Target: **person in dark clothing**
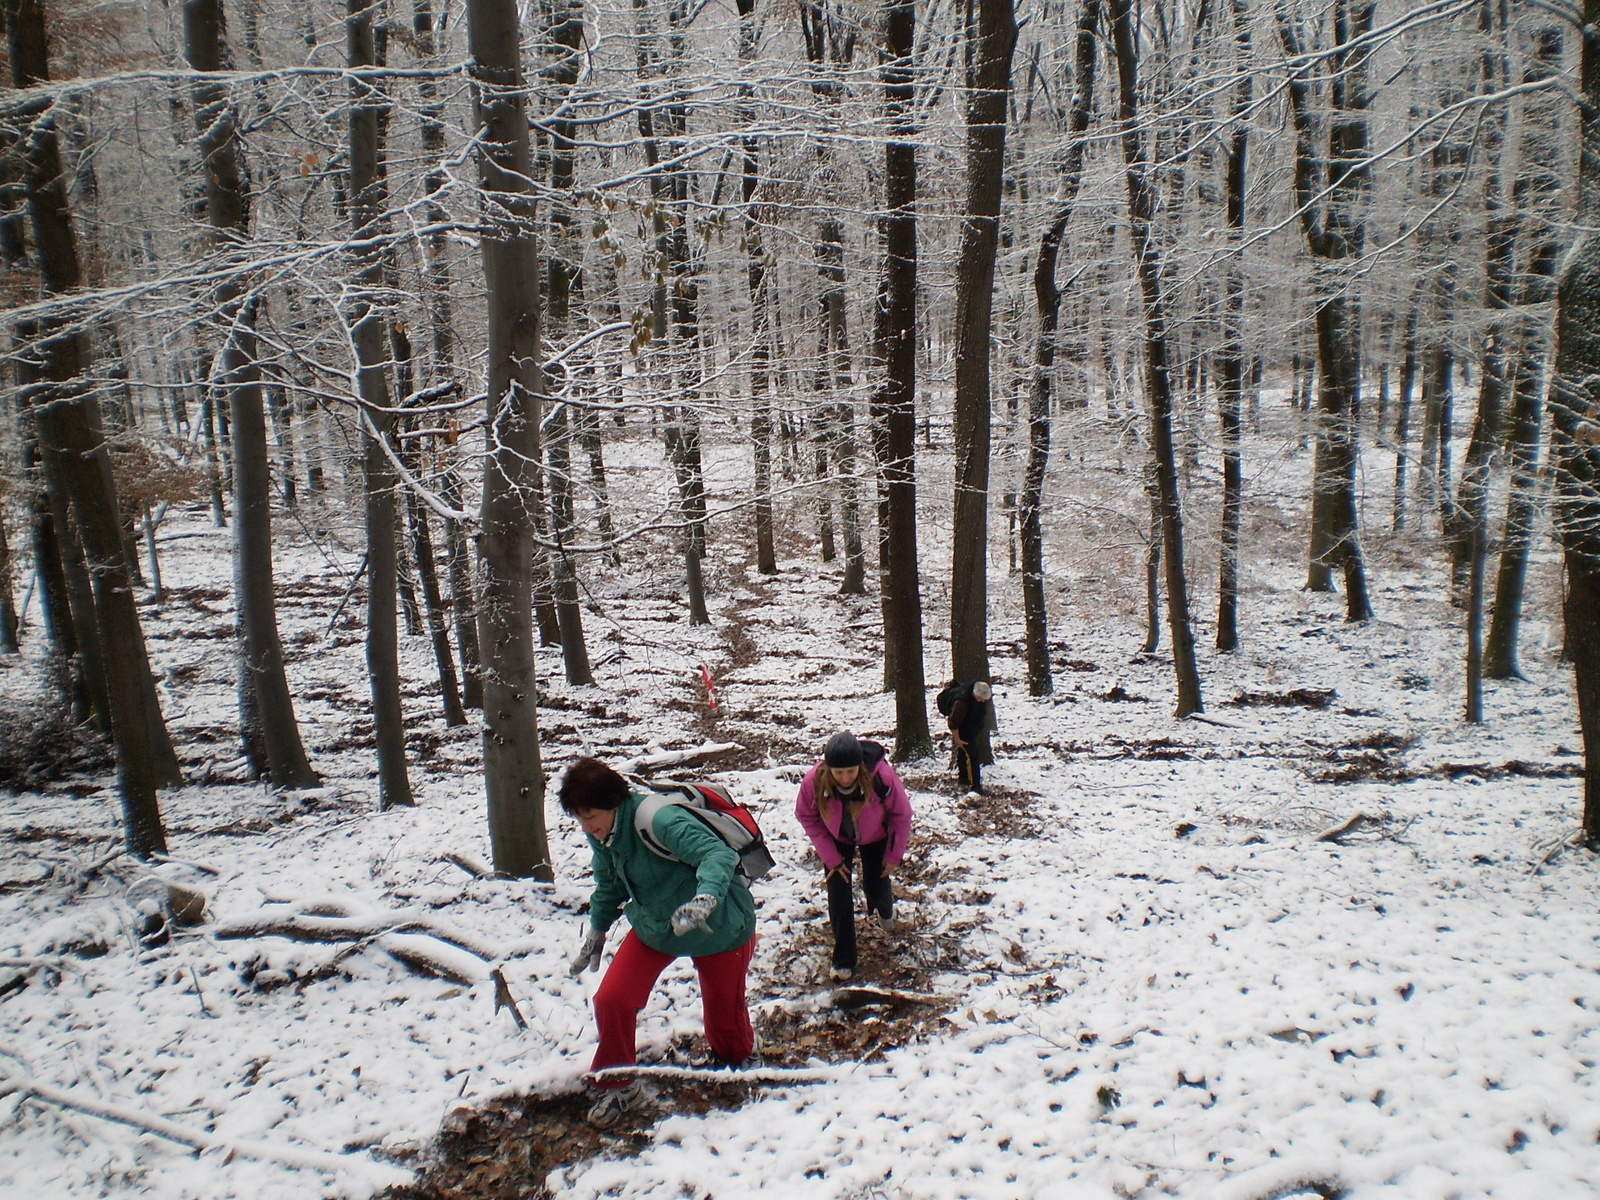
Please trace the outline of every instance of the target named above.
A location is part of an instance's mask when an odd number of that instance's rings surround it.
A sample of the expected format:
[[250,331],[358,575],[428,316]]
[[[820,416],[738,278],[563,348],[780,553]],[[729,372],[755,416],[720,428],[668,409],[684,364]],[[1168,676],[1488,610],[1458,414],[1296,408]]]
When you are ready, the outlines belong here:
[[987,730],[992,728],[992,689],[989,683],[980,680],[961,690],[952,703],[947,722],[953,740],[955,764],[959,781],[970,791],[982,794],[981,767],[993,761],[988,745]]
[[858,851],[861,859],[861,882],[869,908],[886,930],[894,931],[892,875],[907,850],[913,815],[905,789],[880,745],[859,740],[846,730],[829,738],[822,759],[803,779],[796,799],[796,815],[809,836],[823,864],[834,945],[830,975],[837,980],[850,979],[857,966],[852,870]]

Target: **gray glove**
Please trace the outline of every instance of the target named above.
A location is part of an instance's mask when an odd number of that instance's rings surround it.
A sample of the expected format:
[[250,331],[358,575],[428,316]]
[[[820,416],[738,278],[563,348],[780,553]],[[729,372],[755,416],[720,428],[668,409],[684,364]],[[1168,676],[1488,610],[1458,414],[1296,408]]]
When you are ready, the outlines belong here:
[[673,935],[681,937],[698,928],[713,932],[706,920],[718,905],[718,900],[715,896],[701,893],[677,908],[671,916],[671,926]]
[[586,934],[578,953],[570,962],[569,973],[573,978],[578,978],[586,968],[591,971],[597,970],[600,964],[605,941],[605,934],[588,925]]

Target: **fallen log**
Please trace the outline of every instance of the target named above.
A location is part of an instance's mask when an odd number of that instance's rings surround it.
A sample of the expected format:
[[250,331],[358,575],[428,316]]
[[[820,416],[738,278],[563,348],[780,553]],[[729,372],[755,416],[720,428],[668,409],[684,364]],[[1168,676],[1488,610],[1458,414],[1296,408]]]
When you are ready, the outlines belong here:
[[242,1139],[232,1139],[196,1129],[132,1108],[109,1103],[75,1089],[61,1088],[29,1077],[0,1073],[0,1093],[18,1092],[40,1101],[139,1129],[200,1151],[222,1151],[226,1160],[234,1155],[333,1172],[351,1172],[375,1189],[408,1183],[414,1178],[411,1172],[359,1156]]
[[715,743],[707,742],[698,747],[686,750],[661,752],[636,757],[619,764],[617,769],[624,775],[652,771],[699,761],[703,759],[734,752],[744,748],[736,742]]

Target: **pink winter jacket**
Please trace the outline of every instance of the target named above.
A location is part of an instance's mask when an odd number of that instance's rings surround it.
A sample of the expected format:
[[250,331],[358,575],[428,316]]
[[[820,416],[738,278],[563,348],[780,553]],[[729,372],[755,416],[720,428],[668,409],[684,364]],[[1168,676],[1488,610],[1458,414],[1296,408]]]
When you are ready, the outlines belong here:
[[[871,779],[861,778],[869,796],[857,819],[859,843],[868,844],[887,838],[884,859],[885,867],[898,867],[907,849],[912,820],[912,811],[905,788],[885,756],[874,767]],[[816,784],[819,773],[828,768],[820,761],[803,779],[797,797],[795,814],[810,838],[826,869],[831,871],[843,861],[836,842],[842,819],[842,804],[835,799],[829,799],[819,808]],[[882,796],[873,780],[881,781],[888,789]]]

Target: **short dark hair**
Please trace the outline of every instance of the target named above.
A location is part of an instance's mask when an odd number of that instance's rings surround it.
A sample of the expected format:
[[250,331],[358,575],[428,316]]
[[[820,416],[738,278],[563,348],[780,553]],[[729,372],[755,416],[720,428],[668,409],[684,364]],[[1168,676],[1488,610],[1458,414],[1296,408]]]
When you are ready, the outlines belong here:
[[624,777],[612,768],[592,757],[584,757],[575,761],[567,768],[559,788],[558,798],[563,810],[574,816],[580,810],[616,810],[626,801],[630,793],[630,785]]

